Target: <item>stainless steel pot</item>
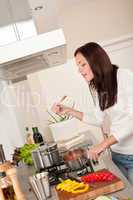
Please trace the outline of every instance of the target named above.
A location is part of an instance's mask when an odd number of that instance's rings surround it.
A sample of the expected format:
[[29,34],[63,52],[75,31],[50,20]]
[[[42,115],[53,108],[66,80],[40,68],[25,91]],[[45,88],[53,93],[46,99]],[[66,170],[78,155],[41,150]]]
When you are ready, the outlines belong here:
[[[33,161],[35,168],[38,172],[42,169],[44,169],[44,164],[42,160],[42,158],[40,152],[40,148],[36,148],[38,149],[36,149],[31,152]],[[44,144],[41,148],[44,148],[44,151],[46,147]]]
[[86,168],[87,159],[85,155],[85,150],[81,148],[79,148],[77,149],[71,150],[66,152],[63,157],[64,161],[69,168],[73,171],[79,170],[84,168],[85,166]]
[[75,160],[66,161],[66,165],[73,171],[81,170],[82,169],[86,167],[86,161],[87,163],[86,159],[82,158],[77,158],[79,159]]
[[49,145],[44,145],[40,147],[33,151],[32,152],[32,156],[34,164],[38,172],[39,170],[40,172],[40,169],[48,168],[56,165],[59,165],[60,161],[61,163],[61,158],[59,153],[58,148],[56,143],[53,143]]
[[61,159],[60,158],[59,152],[57,146],[57,144],[53,144],[49,146],[47,146],[49,147],[44,150],[46,151],[40,151],[41,156],[45,167],[46,168],[56,165],[57,165],[59,164]]

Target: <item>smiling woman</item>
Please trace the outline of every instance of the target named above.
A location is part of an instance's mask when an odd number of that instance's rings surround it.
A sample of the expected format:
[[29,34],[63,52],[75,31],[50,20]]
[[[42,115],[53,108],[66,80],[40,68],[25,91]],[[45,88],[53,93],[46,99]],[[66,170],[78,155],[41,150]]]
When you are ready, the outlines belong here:
[[[76,63],[79,67],[79,71],[83,77],[88,83],[93,99],[93,91],[95,91],[95,104],[93,110],[86,113],[61,105],[60,103],[56,105],[55,111],[59,114],[67,114],[77,118],[78,119],[91,125],[99,126],[99,127],[103,126],[104,119],[107,115],[110,122],[110,132],[107,137],[101,142],[92,148],[88,152],[90,159],[97,160],[102,152],[111,147],[114,162],[115,162],[129,180],[133,185],[133,156],[133,126],[132,122],[133,118],[133,91],[132,87],[133,83],[133,74],[130,70],[120,69],[117,66],[112,64],[109,57],[103,48],[99,44],[91,42],[80,47],[76,50],[74,55],[75,57]],[[120,158],[122,155],[124,158],[122,161]],[[129,161],[130,156],[130,162],[126,162]]]
[[76,63],[78,67],[79,71],[81,74],[85,79],[85,80],[90,82],[94,77],[94,75],[89,64],[86,59],[81,53],[77,53],[76,58],[75,56]]

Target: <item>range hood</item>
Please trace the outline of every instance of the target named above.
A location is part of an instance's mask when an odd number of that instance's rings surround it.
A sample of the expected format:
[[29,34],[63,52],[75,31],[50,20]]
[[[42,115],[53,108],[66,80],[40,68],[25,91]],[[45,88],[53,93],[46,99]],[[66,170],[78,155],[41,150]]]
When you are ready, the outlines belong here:
[[40,70],[59,65],[64,64],[66,61],[66,44],[64,35],[62,29],[58,29],[50,32],[41,34],[24,40],[13,43],[9,45],[1,46],[0,49],[0,79],[7,79],[9,80],[20,79],[31,73],[36,72]]

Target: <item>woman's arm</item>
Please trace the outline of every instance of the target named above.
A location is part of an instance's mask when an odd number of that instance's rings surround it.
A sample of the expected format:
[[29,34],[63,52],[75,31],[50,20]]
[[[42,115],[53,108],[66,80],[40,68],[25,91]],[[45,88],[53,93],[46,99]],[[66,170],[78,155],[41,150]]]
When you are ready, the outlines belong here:
[[70,115],[80,120],[81,121],[90,125],[99,126],[102,124],[104,116],[104,112],[100,111],[100,108],[94,108],[90,110],[91,111],[85,113],[69,107],[63,105],[58,103],[56,103],[51,107],[53,108],[51,108],[53,112],[61,115]]
[[116,138],[112,135],[111,136],[103,140],[102,142],[95,146],[91,148],[88,152],[88,157],[93,160],[98,160],[99,155],[112,145],[117,143],[117,142]]
[[81,112],[72,108],[65,106],[61,104],[54,104],[52,107],[52,111],[56,113],[61,115],[65,115],[65,114],[76,118],[82,121],[83,117],[83,112]]

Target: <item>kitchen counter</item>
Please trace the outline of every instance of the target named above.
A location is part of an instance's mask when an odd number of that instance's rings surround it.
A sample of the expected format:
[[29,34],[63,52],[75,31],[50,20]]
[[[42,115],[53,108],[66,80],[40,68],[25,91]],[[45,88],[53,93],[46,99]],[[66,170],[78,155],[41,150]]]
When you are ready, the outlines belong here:
[[[106,168],[115,174],[120,178],[122,179],[125,184],[125,189],[122,190],[114,193],[114,195],[121,197],[128,197],[133,198],[133,187],[123,175],[114,163],[113,163],[108,154],[106,154],[103,156],[103,160],[105,164]],[[30,167],[23,165],[22,165],[18,167],[18,173],[20,181],[22,188],[22,189],[25,193],[27,200],[36,200],[36,199],[33,193],[29,190],[30,188],[30,187],[28,183],[28,177],[33,174],[35,173],[34,169]],[[58,200],[58,198],[56,193],[54,187],[51,187],[52,196],[47,200]]]

